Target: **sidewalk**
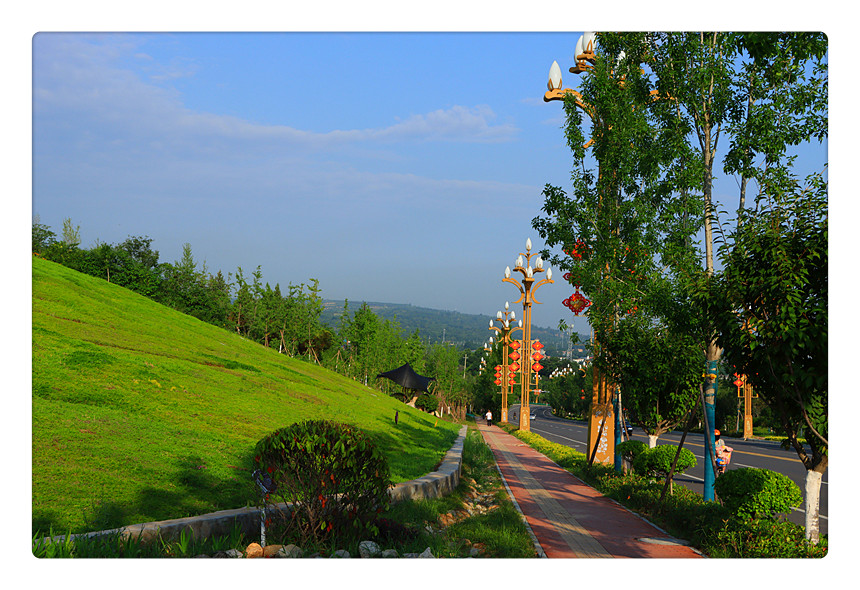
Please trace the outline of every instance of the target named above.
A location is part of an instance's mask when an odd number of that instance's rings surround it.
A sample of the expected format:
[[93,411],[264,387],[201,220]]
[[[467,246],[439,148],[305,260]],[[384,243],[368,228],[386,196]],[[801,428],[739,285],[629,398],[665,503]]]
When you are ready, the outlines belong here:
[[654,558],[702,558],[702,554],[649,523],[601,494],[518,439],[495,426],[488,427],[482,420],[477,426],[494,454],[503,477],[545,554],[549,558],[647,557]]

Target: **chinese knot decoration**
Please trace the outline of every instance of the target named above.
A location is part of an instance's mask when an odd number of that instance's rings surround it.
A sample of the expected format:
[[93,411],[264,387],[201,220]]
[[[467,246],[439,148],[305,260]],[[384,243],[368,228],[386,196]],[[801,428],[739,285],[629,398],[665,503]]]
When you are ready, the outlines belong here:
[[576,315],[578,316],[592,304],[592,302],[580,293],[578,285],[576,288],[576,292],[566,299],[561,302]]

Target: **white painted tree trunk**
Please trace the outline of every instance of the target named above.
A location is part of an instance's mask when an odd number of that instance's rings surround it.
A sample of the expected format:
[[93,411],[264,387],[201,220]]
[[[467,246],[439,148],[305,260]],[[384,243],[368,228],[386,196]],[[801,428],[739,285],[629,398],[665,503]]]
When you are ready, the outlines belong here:
[[817,544],[819,540],[819,506],[821,482],[823,473],[813,470],[807,470],[805,485],[805,507],[806,511],[805,518],[805,538],[812,543]]
[[650,434],[648,435],[649,441],[649,448],[655,448],[657,444],[658,437],[659,436]]

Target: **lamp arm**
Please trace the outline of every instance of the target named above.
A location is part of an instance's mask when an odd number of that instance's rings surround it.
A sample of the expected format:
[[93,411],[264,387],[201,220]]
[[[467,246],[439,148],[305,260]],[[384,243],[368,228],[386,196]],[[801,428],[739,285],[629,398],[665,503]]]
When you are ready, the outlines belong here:
[[513,279],[509,278],[502,278],[503,282],[509,282],[517,287],[521,294],[519,299],[513,303],[514,305],[521,302],[525,296],[525,292],[519,282]]

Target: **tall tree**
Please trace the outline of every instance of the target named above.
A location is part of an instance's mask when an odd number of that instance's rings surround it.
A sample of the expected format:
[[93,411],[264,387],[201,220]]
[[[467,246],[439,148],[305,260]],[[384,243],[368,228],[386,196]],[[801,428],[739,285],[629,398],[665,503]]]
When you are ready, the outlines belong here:
[[[587,314],[594,333],[594,366],[612,382],[619,383],[618,362],[613,360],[612,335],[627,318],[646,312],[652,317],[660,312],[653,303],[655,290],[662,290],[673,273],[691,272],[695,259],[692,238],[700,226],[701,205],[687,189],[698,169],[686,139],[691,129],[689,121],[653,83],[640,64],[650,57],[650,38],[642,34],[600,34],[595,64],[580,76],[579,94],[568,92],[565,97],[566,137],[574,156],[573,191],[570,195],[558,187],[547,186],[544,191],[544,217],[534,218],[533,225],[550,246],[560,246],[564,254],[551,257],[555,266],[568,271],[564,276],[574,285],[583,289],[593,302]],[[598,404],[608,402],[608,392],[601,395],[603,379],[593,380]],[[626,399],[638,392],[625,392]],[[585,122],[579,111],[589,115]]]
[[733,244],[724,246],[724,268],[715,291],[718,297],[709,297],[711,311],[719,329],[719,339],[735,366],[747,375],[753,387],[778,416],[788,440],[807,470],[805,491],[807,540],[819,542],[819,501],[821,480],[828,463],[828,354],[827,185],[821,176],[813,176],[805,187],[774,195],[760,204],[759,215],[749,217],[735,234]]

